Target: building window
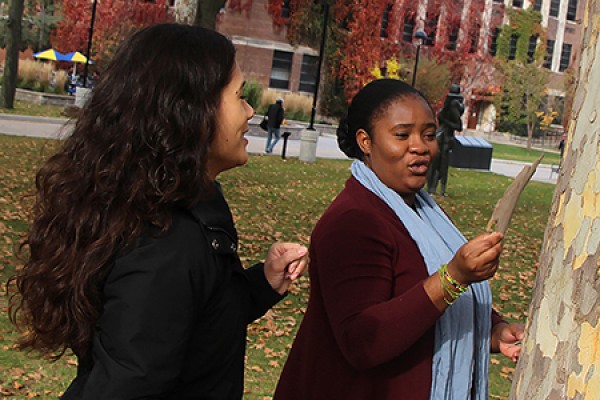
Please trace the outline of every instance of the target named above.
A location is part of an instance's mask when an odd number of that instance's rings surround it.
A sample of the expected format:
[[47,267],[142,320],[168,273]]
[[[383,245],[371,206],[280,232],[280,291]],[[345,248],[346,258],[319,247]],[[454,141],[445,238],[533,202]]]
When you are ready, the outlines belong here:
[[448,29],[448,42],[446,46],[447,50],[456,50],[459,30],[459,22],[457,21],[452,21]]
[[536,11],[540,12],[542,7],[542,0],[534,0],[533,6],[533,10]]
[[437,33],[437,27],[438,23],[439,13],[427,13],[427,17],[425,25],[425,31],[427,35],[427,39],[425,39],[423,44],[427,46],[432,46],[435,44],[435,40]]
[[572,46],[571,44],[563,43],[561,55],[560,59],[559,72],[563,72],[568,68],[570,64],[570,60],[571,56]]
[[475,24],[471,29],[470,39],[471,43],[470,44],[469,53],[474,53],[477,51],[479,39],[479,36],[481,28],[479,24]]
[[380,37],[385,38],[389,37],[388,36],[388,30],[389,16],[391,12],[392,8],[392,4],[388,4],[383,12],[382,21],[380,33]]
[[275,50],[273,56],[272,66],[269,87],[279,89],[289,89],[289,83],[292,64],[293,54],[292,52],[288,52]]
[[347,31],[349,31],[349,27],[351,22],[352,22],[353,16],[352,11],[349,11],[343,20],[341,24],[341,28]]
[[547,40],[546,55],[544,61],[543,67],[550,69],[551,69],[555,42],[554,40]]
[[529,37],[528,49],[527,56],[527,61],[528,63],[532,63],[534,59],[535,53],[537,47],[537,43],[538,37],[535,35],[533,35]]
[[513,7],[522,8],[523,6],[523,0],[513,0],[512,3]]
[[493,56],[495,56],[497,51],[497,40],[500,33],[500,29],[496,27],[492,31],[490,47],[489,53]]
[[576,20],[577,8],[577,0],[569,0],[568,3],[567,16],[567,20],[574,21]]
[[516,54],[518,38],[519,38],[517,34],[512,34],[510,40],[510,44],[508,58],[509,60],[513,60],[516,58]]
[[550,3],[550,8],[549,15],[553,17],[558,17],[559,13],[560,5],[560,0],[551,0]]
[[412,42],[414,32],[415,22],[415,16],[414,12],[410,11],[405,15],[404,22],[403,37],[403,41],[410,42]]
[[300,77],[299,91],[314,93],[316,83],[318,64],[318,57],[305,54],[303,56]]
[[285,18],[289,18],[290,16],[290,0],[283,0],[283,3],[281,13],[281,17]]

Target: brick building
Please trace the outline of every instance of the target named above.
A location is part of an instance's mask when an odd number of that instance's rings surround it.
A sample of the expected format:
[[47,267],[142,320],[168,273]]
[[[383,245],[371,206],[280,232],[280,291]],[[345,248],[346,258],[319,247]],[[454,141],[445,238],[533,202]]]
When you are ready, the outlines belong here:
[[[531,7],[542,14],[541,26],[547,31],[547,53],[543,66],[551,71],[546,93],[561,113],[564,105],[566,75],[567,69],[577,69],[583,31],[581,20],[584,12],[585,0],[484,0],[480,31],[475,36],[478,40],[478,52],[495,55],[499,27],[509,22],[506,11],[509,8],[524,9]],[[490,96],[485,94],[485,88],[494,85],[493,70],[491,66],[476,66],[481,69],[477,72],[478,80],[460,82],[468,105],[463,118],[467,128],[488,131],[494,130],[496,112]],[[464,30],[470,25],[464,21],[469,16],[464,12],[456,30],[448,28],[449,23],[444,20],[444,10],[437,19],[437,26],[432,31],[428,18],[428,0],[419,0],[416,13],[412,19],[405,22],[402,36],[410,38],[417,30],[426,30],[434,32],[435,37],[430,39],[433,43],[443,41],[450,43],[467,34]],[[539,40],[536,36],[526,38],[511,37],[509,58],[513,57],[519,40],[528,40],[529,52],[534,52]],[[464,0],[464,11],[470,2],[476,0]],[[562,125],[560,118],[556,122]],[[446,29],[441,28],[446,23]],[[448,34],[448,39],[442,36]]]
[[[314,91],[318,57],[318,50],[306,47],[292,47],[287,40],[287,28],[278,28],[272,23],[272,19],[267,10],[267,0],[252,0],[250,9],[239,11],[226,10],[218,17],[217,30],[231,38],[237,50],[237,59],[248,80],[255,80],[269,88],[287,92],[305,92],[311,95]],[[284,6],[282,13],[289,13],[289,9]]]
[[[547,53],[544,66],[552,72],[547,91],[548,95],[557,99],[558,108],[564,103],[566,70],[576,68],[582,39],[582,18],[586,0],[462,0],[461,16],[449,23],[450,12],[442,8],[432,21],[430,14],[434,0],[390,0],[391,2],[382,15],[382,33],[394,4],[398,5],[400,22],[396,33],[382,35],[382,40],[394,40],[398,42],[415,43],[414,34],[421,29],[429,33],[429,43],[445,43],[446,49],[451,51],[462,45],[475,46],[478,53],[495,55],[495,44],[500,26],[508,22],[506,10],[510,8],[532,8],[542,14],[542,25],[547,31]],[[313,93],[317,68],[318,50],[306,47],[292,47],[287,40],[287,29],[275,26],[267,10],[268,0],[247,0],[236,2],[246,6],[239,11],[231,10],[227,6],[218,18],[217,29],[232,39],[238,51],[238,61],[247,78],[258,81],[266,87],[280,91]],[[460,85],[468,107],[464,116],[466,128],[493,131],[496,112],[487,88],[494,86],[494,71],[492,65],[476,65],[478,70],[472,73],[473,79],[464,78]],[[467,9],[475,1],[482,3],[477,34],[470,33],[475,40],[461,41],[472,27]],[[517,45],[517,40],[528,40],[530,48],[536,49],[539,39],[532,37],[511,39],[511,52]],[[288,1],[283,1],[282,17],[289,12]]]

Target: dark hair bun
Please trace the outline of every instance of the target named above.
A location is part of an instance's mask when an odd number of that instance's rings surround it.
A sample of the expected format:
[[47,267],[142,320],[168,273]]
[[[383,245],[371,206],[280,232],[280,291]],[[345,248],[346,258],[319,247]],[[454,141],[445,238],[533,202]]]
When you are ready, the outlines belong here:
[[356,141],[356,136],[354,132],[350,132],[348,121],[347,117],[342,117],[340,121],[336,132],[338,145],[340,149],[346,155],[351,158],[362,159],[363,155]]

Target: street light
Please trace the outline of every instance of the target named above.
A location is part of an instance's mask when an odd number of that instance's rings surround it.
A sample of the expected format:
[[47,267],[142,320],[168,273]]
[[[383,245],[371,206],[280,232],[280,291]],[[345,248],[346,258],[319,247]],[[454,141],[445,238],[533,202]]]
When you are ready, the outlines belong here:
[[323,60],[325,46],[329,8],[329,0],[314,0],[314,4],[322,3],[323,11],[323,27],[317,67],[317,76],[316,76],[311,116],[309,126],[301,131],[300,136],[300,149],[299,160],[307,162],[315,162],[316,158],[316,151],[319,134],[314,127],[314,121],[316,113],[316,109],[318,90],[320,82],[321,67]]
[[417,70],[419,59],[420,49],[424,39],[425,40],[428,39],[427,35],[424,31],[420,30],[416,32],[414,36],[418,41],[416,54],[414,66],[412,78],[412,87],[415,87],[416,81]]
[[318,61],[316,77],[313,99],[310,122],[308,130],[315,130],[314,125],[314,118],[315,120],[318,91],[320,83],[321,70],[323,59],[326,38],[328,18],[329,10],[329,6],[328,1],[324,1],[322,5],[323,7],[323,27],[321,40]]
[[90,62],[90,55],[92,43],[93,34],[95,18],[97,2],[97,0],[93,0],[92,11],[90,26],[88,40],[86,55],[87,60],[84,66],[83,81],[82,85],[85,89],[87,83],[88,71],[88,66]]

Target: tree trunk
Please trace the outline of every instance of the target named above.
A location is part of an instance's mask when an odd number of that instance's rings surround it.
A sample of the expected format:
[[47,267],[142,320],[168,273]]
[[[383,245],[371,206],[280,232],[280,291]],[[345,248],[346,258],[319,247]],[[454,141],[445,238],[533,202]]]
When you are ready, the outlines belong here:
[[2,89],[2,94],[0,97],[0,107],[11,109],[14,108],[14,102],[18,72],[18,66],[19,52],[21,44],[21,39],[22,19],[24,7],[24,0],[11,0],[9,8],[7,40]]
[[599,274],[600,260],[600,118],[597,114],[600,104],[597,89],[600,84],[600,0],[588,0],[583,23],[585,30],[578,81],[562,170],[554,196],[552,210],[547,228],[527,323],[527,336],[523,343],[522,353],[516,369],[511,394],[511,400],[597,399],[600,394],[600,278]]
[[529,121],[527,124],[527,148],[526,146],[527,151],[531,151],[532,150],[533,140],[533,136],[535,128],[535,125],[533,125]]
[[194,25],[198,25],[210,29],[215,29],[216,25],[216,18],[221,8],[225,7],[226,0],[197,0],[197,6],[196,13],[194,21]]

